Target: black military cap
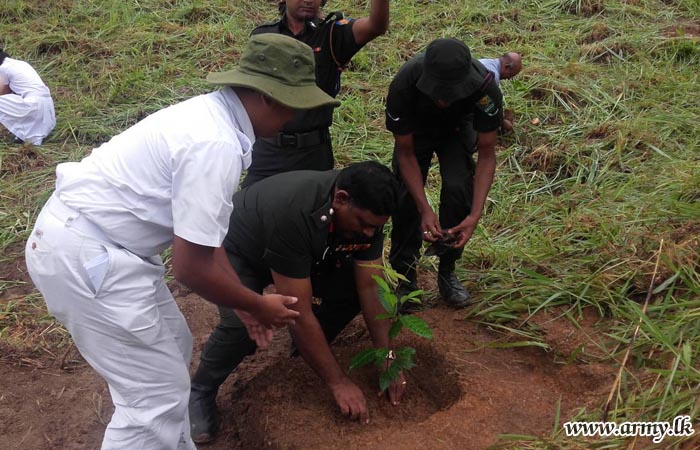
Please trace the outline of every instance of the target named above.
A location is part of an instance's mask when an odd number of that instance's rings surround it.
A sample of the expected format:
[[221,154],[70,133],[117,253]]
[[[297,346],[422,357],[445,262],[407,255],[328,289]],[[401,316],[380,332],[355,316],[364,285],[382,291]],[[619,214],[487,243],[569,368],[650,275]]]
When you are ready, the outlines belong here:
[[469,48],[464,42],[453,38],[435,39],[429,44],[425,53],[423,71],[416,85],[419,90],[434,100],[441,100],[450,103],[469,97],[480,88],[483,82],[483,77],[472,66],[472,60]]

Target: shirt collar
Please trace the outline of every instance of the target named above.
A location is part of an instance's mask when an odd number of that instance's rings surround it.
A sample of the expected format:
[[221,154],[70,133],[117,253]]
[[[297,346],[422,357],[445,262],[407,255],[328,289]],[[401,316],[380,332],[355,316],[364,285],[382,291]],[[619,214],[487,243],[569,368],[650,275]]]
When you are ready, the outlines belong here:
[[[281,29],[293,37],[299,39],[305,35],[310,32],[310,28],[308,24],[309,21],[305,21],[303,30],[298,34],[294,35],[289,27],[286,12],[282,17],[280,21],[280,25]],[[311,20],[318,26],[322,20],[319,18],[315,18]]]
[[333,220],[332,200],[330,199],[315,211],[311,215],[313,222],[321,229],[329,227]]
[[336,169],[332,171],[328,171],[332,174],[328,179],[327,193],[326,200],[318,209],[311,213],[311,217],[314,224],[320,229],[328,229],[333,221],[333,209],[332,207],[333,193],[335,186],[335,182],[339,173]]
[[242,132],[250,141],[251,145],[255,143],[255,133],[251,122],[246,110],[233,88],[224,88],[221,92],[231,112],[236,123],[236,128]]

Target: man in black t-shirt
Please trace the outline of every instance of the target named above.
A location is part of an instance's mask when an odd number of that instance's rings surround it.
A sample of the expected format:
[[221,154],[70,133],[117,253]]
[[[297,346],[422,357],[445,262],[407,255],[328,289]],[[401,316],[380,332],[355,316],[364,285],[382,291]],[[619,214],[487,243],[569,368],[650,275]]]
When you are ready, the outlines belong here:
[[[265,179],[235,194],[228,232],[223,244],[229,259],[243,285],[258,293],[273,282],[277,293],[296,297],[299,301],[289,307],[301,313],[289,329],[299,353],[330,389],[342,413],[365,423],[368,418],[365,397],[358,387],[346,376],[331,352],[328,344],[361,310],[375,347],[388,348],[389,321],[377,320],[377,315],[385,312],[379,301],[377,285],[372,276],[382,276],[381,270],[373,266],[381,265],[383,245],[383,226],[396,209],[398,198],[398,184],[390,170],[377,162],[363,162],[351,165],[340,171],[298,171],[281,174]],[[260,326],[245,312],[220,307],[221,321],[212,333],[201,355],[200,364],[193,378],[189,407],[193,441],[200,443],[211,441],[217,428],[215,399],[220,385],[244,358],[269,342],[271,331]],[[402,377],[389,387],[389,397],[393,404],[399,401],[406,385]],[[321,299],[320,305],[312,305],[312,297]]]
[[[389,21],[389,0],[370,0],[369,16],[357,19],[344,18],[342,13],[331,13],[324,20],[321,9],[326,0],[285,0],[280,3],[281,19],[275,22],[262,25],[254,29],[252,34],[275,33],[293,37],[310,46],[315,54],[317,86],[335,98],[340,89],[341,74],[352,58],[365,44],[386,32]],[[332,123],[333,107],[322,107],[310,111],[300,112],[275,136],[256,140],[248,173],[243,183],[244,188],[268,176],[294,170],[333,170],[334,160],[329,129]]]
[[[403,183],[399,210],[393,217],[390,259],[393,268],[409,278],[409,283],[400,287],[402,291],[415,290],[416,277],[415,268],[421,245],[421,238],[433,243],[450,236],[450,247],[440,250],[438,285],[441,294],[448,304],[459,307],[466,306],[469,301],[469,294],[454,274],[455,264],[478,224],[493,178],[496,166],[495,147],[497,130],[502,122],[502,95],[490,72],[476,59],[472,59],[468,46],[456,39],[437,39],[429,44],[425,53],[416,56],[404,64],[391,83],[386,102],[386,128],[394,134],[395,142],[393,162],[394,169]],[[434,153],[438,156],[442,181],[440,197],[439,219],[427,201],[424,189],[431,160]],[[474,163],[472,155],[475,150],[478,154],[478,163]]]

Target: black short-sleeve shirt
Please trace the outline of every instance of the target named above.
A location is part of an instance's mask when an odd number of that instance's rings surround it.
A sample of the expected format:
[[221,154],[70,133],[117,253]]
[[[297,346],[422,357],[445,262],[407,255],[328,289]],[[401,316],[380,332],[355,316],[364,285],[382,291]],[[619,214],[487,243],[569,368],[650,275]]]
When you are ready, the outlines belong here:
[[[315,55],[316,73],[316,84],[329,95],[335,98],[340,89],[341,70],[363,46],[356,43],[352,30],[353,19],[331,20],[326,23],[319,19],[314,20],[315,27],[307,23],[303,31],[295,36],[288,27],[285,14],[278,22],[262,25],[254,29],[251,34],[272,33],[287,35],[307,44],[313,49]],[[283,130],[285,132],[304,132],[315,129],[328,127],[332,124],[333,107],[321,107],[312,110],[298,111],[292,121],[286,124]],[[340,63],[341,67],[336,64],[335,59]]]
[[[419,134],[438,135],[457,131],[467,115],[473,115],[473,128],[478,132],[490,132],[498,129],[502,121],[503,98],[499,86],[494,82],[488,83],[483,90],[479,90],[469,97],[458,101],[443,109],[437,107],[432,99],[418,89],[416,85],[423,71],[424,54],[420,54],[405,63],[391,82],[386,102],[386,128],[396,135]],[[472,70],[476,70],[485,77],[488,71],[476,60],[472,60]]]
[[339,239],[332,231],[331,199],[338,171],[295,171],[268,177],[236,193],[233,198],[233,210],[224,244],[225,250],[235,252],[256,266],[265,267],[290,278],[309,278],[314,263],[330,257],[349,254],[354,260],[369,261],[381,258],[383,246],[383,233],[379,230],[370,241],[352,242]]

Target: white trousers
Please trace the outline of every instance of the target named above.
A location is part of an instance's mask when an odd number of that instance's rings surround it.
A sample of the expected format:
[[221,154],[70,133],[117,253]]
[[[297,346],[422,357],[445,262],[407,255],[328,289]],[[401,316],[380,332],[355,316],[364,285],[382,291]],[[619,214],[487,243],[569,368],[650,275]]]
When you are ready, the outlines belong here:
[[91,366],[107,381],[115,409],[104,435],[102,450],[194,450],[195,446],[191,440],[187,407],[190,389],[188,369],[192,351],[192,337],[185,321],[164,281],[164,268],[159,257],[142,258],[111,243],[96,226],[58,200],[54,194],[40,214],[25,249],[26,261],[32,280],[44,297],[50,313],[68,329],[79,351]]
[[36,145],[41,145],[45,137],[54,129],[56,122],[53,99],[48,95],[37,95],[24,97],[14,94],[8,94],[4,95],[0,95],[0,123],[18,138]]

